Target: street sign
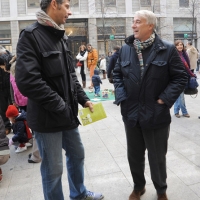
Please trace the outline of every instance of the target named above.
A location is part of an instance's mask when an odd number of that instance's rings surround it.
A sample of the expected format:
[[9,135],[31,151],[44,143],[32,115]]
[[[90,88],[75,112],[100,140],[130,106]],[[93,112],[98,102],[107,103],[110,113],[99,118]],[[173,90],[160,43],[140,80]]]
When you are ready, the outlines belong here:
[[115,38],[115,36],[114,35],[110,35],[110,40],[114,40]]
[[184,35],[184,39],[187,39],[188,38],[188,34],[185,33]]

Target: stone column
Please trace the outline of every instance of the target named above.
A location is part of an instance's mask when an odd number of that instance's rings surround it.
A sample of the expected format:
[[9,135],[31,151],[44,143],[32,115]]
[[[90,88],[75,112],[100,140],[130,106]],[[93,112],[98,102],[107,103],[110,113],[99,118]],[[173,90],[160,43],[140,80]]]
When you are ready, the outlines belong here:
[[88,28],[89,38],[89,42],[94,48],[98,49],[97,34],[96,18],[89,18],[88,21]]
[[11,20],[17,18],[18,14],[17,9],[17,1],[15,0],[10,0],[10,14],[11,22],[10,20],[11,31],[12,47],[12,53],[15,54],[16,54],[16,46],[18,41],[19,35],[19,25],[17,20]]

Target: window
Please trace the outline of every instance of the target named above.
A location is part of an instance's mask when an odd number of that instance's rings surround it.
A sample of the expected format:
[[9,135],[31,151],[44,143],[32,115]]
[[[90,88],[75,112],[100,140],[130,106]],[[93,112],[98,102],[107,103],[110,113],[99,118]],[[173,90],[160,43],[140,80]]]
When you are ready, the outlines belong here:
[[104,0],[105,7],[106,6],[111,7],[112,6],[116,6],[116,0]]
[[79,0],[71,0],[70,3],[70,7],[72,11],[72,13],[75,12],[79,12]]
[[195,19],[195,24],[193,28],[192,25],[192,18],[174,18],[173,21],[174,32],[191,32],[194,27],[194,31],[196,31],[196,21]]
[[11,38],[11,31],[10,22],[0,22],[0,38]]
[[30,9],[35,8],[39,8],[40,6],[40,0],[27,0],[27,8]]
[[179,0],[179,6],[182,7],[189,7],[189,0]]
[[151,6],[151,0],[140,0],[141,7],[144,7]]
[[1,12],[2,7],[1,6],[1,0],[0,1],[0,16],[2,16],[2,12],[1,14],[2,10]]

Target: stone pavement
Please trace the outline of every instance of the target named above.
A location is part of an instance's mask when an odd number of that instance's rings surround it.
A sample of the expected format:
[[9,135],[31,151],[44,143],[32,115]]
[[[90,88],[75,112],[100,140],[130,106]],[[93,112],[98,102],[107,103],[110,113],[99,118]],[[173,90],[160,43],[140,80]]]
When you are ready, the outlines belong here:
[[[85,150],[85,184],[89,190],[102,192],[105,196],[104,200],[128,200],[128,197],[132,190],[133,185],[127,160],[126,153],[126,141],[124,128],[120,113],[120,108],[111,101],[104,101],[103,105],[107,114],[107,118],[103,120],[84,127],[80,126],[80,131]],[[191,117],[187,118],[182,117],[178,119],[174,116],[173,109],[171,109],[172,119],[169,141],[169,148],[167,156],[168,188],[168,195],[170,200],[200,200],[200,119],[197,118],[200,114],[200,95],[194,99],[189,96],[185,96],[187,109]],[[44,200],[43,196],[40,172],[40,164],[29,164],[27,161],[31,148],[27,151],[16,155],[12,146],[11,151],[11,158],[6,164],[2,166],[4,180],[0,185],[0,200]],[[156,193],[150,177],[150,171],[148,163],[148,159],[146,159],[146,165],[145,174],[147,183],[146,187],[147,191],[141,200],[156,200]],[[63,164],[64,168],[64,172],[62,180],[65,199],[69,199],[68,186],[65,164]],[[103,80],[102,89],[114,87],[107,80]],[[87,84],[89,84],[89,79],[87,76]],[[9,137],[13,136],[10,133]]]

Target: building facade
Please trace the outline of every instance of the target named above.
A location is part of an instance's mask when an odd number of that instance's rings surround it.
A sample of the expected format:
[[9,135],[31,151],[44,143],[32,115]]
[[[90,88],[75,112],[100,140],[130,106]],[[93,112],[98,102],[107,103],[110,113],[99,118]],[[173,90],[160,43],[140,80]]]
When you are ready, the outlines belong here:
[[[69,44],[73,54],[76,55],[78,51],[78,47],[82,44],[90,43],[95,48],[97,48],[100,54],[106,53],[112,50],[113,45],[123,45],[125,38],[133,33],[131,26],[132,25],[132,21],[135,11],[143,9],[151,10],[157,15],[158,19],[157,33],[163,38],[172,42],[177,39],[181,39],[185,43],[189,40],[193,40],[195,46],[200,48],[200,27],[200,18],[197,17],[200,12],[200,0],[122,0],[70,0],[72,14],[65,25],[66,34],[69,36]],[[39,8],[40,0],[0,0],[0,45],[2,45],[15,54],[16,52],[16,47],[20,31],[22,30],[28,25],[36,21],[35,13]]]

